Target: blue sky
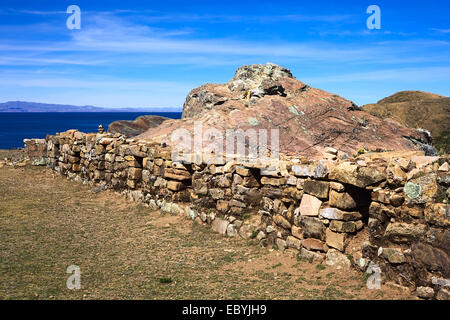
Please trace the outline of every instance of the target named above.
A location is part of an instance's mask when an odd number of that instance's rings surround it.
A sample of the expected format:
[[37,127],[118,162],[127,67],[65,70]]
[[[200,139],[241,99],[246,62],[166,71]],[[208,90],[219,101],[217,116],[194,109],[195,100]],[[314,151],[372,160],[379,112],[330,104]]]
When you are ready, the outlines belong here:
[[[233,76],[236,68],[244,64],[273,62],[289,68],[298,79],[312,86],[338,94],[360,105],[373,102],[400,90],[422,90],[450,96],[450,1],[438,1],[281,1],[135,1],[95,0],[45,1],[2,0],[0,4],[0,101],[18,100],[112,107],[181,108],[187,93],[193,88],[206,82],[225,83]],[[66,27],[67,7],[74,4],[81,8],[81,30],[70,30]],[[381,30],[370,30],[366,27],[367,7],[374,4],[381,8]]]

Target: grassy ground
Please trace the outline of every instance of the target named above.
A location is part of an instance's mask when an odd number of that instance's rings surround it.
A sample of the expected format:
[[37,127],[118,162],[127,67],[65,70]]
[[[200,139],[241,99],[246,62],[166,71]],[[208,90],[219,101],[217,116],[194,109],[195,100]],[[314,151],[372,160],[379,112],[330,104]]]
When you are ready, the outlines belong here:
[[[367,290],[362,274],[355,271],[342,271],[297,260],[290,255],[249,244],[245,240],[224,238],[204,226],[195,225],[184,217],[162,216],[109,191],[93,194],[87,186],[66,179],[45,168],[27,167],[14,169],[6,166],[0,169],[0,299],[406,299],[411,298],[408,294],[386,287],[381,290]],[[67,275],[66,270],[69,265],[78,265],[81,271],[81,290],[69,290],[66,286]]]

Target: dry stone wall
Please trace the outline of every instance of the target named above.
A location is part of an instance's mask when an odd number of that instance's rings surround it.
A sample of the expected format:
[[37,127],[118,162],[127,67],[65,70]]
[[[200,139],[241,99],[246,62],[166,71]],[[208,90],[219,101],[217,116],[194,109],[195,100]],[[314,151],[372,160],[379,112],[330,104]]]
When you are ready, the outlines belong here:
[[448,159],[424,156],[417,152],[405,154],[386,153],[361,155],[357,158],[337,159],[337,150],[328,148],[323,160],[313,162],[301,157],[280,161],[277,168],[262,175],[260,165],[230,161],[224,164],[189,164],[172,161],[170,148],[146,141],[127,139],[118,134],[84,134],[74,129],[54,135],[50,135],[44,140],[27,140],[26,147],[38,164],[44,163],[55,171],[72,179],[93,185],[96,191],[113,189],[162,212],[185,215],[201,224],[209,224],[216,232],[232,237],[253,238],[263,245],[293,252],[300,258],[341,268],[354,267],[366,272],[381,270],[383,281],[392,281],[415,290],[423,298],[449,299],[450,287],[450,243],[449,196],[450,176]]

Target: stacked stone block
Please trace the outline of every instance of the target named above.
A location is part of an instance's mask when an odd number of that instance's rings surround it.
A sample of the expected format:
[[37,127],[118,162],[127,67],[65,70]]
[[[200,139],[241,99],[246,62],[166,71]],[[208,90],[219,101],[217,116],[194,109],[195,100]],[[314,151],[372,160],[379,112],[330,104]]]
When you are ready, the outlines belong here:
[[[412,288],[419,287],[418,291],[430,298],[448,297],[450,270],[449,192],[450,180],[448,160],[417,155],[391,156],[383,153],[338,160],[334,149],[326,150],[326,156],[321,161],[310,161],[301,157],[283,160],[275,166],[271,163],[265,165],[242,161],[230,160],[224,163],[186,163],[172,160],[171,148],[156,143],[125,138],[117,134],[86,134],[73,130],[46,137],[44,158],[49,167],[73,179],[121,192],[156,209],[174,214],[185,214],[200,224],[210,224],[215,231],[225,235],[251,238],[263,245],[294,252],[302,259],[343,267],[354,266],[363,270],[374,263],[381,268],[384,278]],[[358,254],[349,251],[349,243],[365,231],[367,238]]]

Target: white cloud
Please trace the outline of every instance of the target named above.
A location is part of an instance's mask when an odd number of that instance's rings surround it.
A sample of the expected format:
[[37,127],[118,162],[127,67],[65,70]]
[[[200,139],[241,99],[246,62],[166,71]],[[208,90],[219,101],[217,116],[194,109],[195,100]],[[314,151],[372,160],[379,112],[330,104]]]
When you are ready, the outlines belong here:
[[[11,70],[32,66],[28,71],[37,71],[26,73],[12,72],[0,79],[0,96],[33,93],[53,101],[63,101],[65,96],[77,100],[77,104],[91,104],[115,106],[181,106],[187,93],[202,82],[170,82],[132,79],[126,72],[139,69],[140,77],[148,70],[147,79],[159,79],[159,72],[164,72],[165,77],[171,72],[161,71],[153,72],[158,66],[176,65],[176,74],[187,73],[188,68],[209,68],[227,65],[236,66],[251,63],[275,62],[299,70],[301,74],[296,74],[300,79],[315,86],[332,83],[334,88],[338,88],[345,83],[394,81],[407,83],[449,81],[450,42],[442,40],[428,40],[420,39],[356,42],[314,42],[262,40],[244,40],[238,36],[219,39],[195,37],[194,29],[185,28],[175,29],[156,28],[132,22],[129,17],[122,17],[109,13],[93,13],[83,19],[82,30],[70,31],[59,25],[46,24],[21,27],[21,34],[44,34],[53,28],[60,40],[46,41],[3,39],[0,45],[0,68]],[[325,17],[306,17],[299,15],[269,17],[248,17],[252,19],[288,19],[299,21],[310,19],[317,21],[343,21],[350,18],[345,16]],[[194,16],[183,16],[176,19],[217,19],[232,22],[245,18],[238,16]],[[312,72],[327,72],[327,76],[309,76]],[[364,69],[372,70],[367,72],[349,72]],[[399,65],[393,69],[386,66]],[[102,73],[112,75],[106,78]],[[76,70],[72,75],[69,70]],[[361,31],[364,36],[367,31]]]
[[442,29],[436,28],[432,28],[429,30],[435,31],[442,34],[450,34],[450,29]]
[[407,83],[411,82],[424,81],[439,82],[443,80],[450,81],[450,67],[419,67],[415,68],[403,68],[389,69],[374,71],[350,73],[317,77],[310,77],[305,81],[317,84],[326,83],[342,83],[364,81],[401,81]]
[[[174,64],[195,64],[222,65],[245,58],[272,60],[276,58],[283,59],[295,59],[304,63],[313,62],[338,63],[342,62],[354,64],[367,63],[395,63],[402,62],[407,63],[409,58],[417,61],[417,49],[424,51],[420,55],[420,60],[433,62],[448,61],[450,42],[435,40],[431,41],[417,40],[373,42],[363,46],[358,42],[334,43],[314,42],[246,41],[237,38],[209,39],[201,39],[193,37],[193,30],[189,29],[168,30],[135,24],[124,18],[101,14],[92,16],[83,25],[82,30],[74,32],[67,31],[65,40],[57,42],[32,42],[4,41],[0,46],[1,51],[0,57],[8,58],[15,57],[25,63],[26,59],[20,56],[23,52],[52,55],[63,55],[69,52],[77,56],[73,64],[84,64],[90,61],[89,65],[115,63],[139,65]],[[439,56],[434,51],[426,52],[426,48],[444,49]],[[51,57],[64,62],[69,59]],[[179,38],[180,34],[186,37]]]

